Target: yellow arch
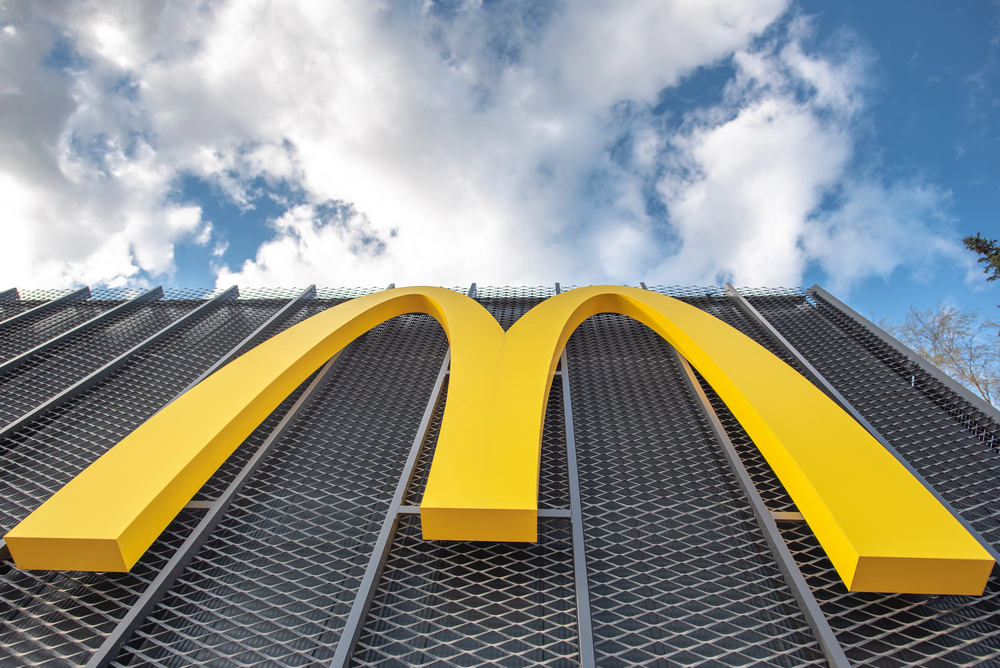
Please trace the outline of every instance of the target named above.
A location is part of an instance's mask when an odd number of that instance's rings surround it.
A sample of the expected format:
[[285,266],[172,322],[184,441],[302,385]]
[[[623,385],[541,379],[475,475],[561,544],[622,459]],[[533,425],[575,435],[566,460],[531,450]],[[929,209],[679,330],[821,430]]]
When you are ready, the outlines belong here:
[[369,328],[401,313],[422,312],[435,316],[445,329],[452,346],[452,374],[444,418],[421,511],[425,538],[516,541],[536,539],[538,466],[546,400],[559,355],[570,335],[583,320],[597,313],[621,313],[642,322],[669,341],[698,369],[735,414],[781,479],[851,590],[939,593],[982,593],[994,560],[934,498],[858,424],[804,378],[753,341],[712,316],[669,297],[630,288],[603,286],[578,289],[550,299],[525,314],[506,334],[480,305],[456,293],[432,287],[387,291],[348,302],[292,327],[217,372],[118,444],[6,536],[19,567],[84,570],[127,570],[237,445],[314,369]]
[[435,316],[448,337],[452,353],[447,414],[450,421],[474,425],[489,419],[504,334],[496,320],[477,302],[452,290],[430,287],[414,287],[379,292],[345,302],[289,328],[226,365],[147,421],[88,467],[7,534],[4,538],[19,569],[103,571],[128,571],[179,512],[241,442],[310,374],[359,336],[388,319],[411,312]]
[[[662,336],[702,374],[748,432],[794,500],[850,591],[862,591],[982,594],[994,562],[988,553],[940,503],[892,456],[864,428],[800,374],[751,339],[702,310],[663,295],[627,287],[597,286],[577,289],[546,300],[517,321],[506,333],[495,402],[503,418],[488,436],[493,441],[480,452],[441,434],[421,509],[425,538],[449,538],[456,530],[460,536],[490,540],[534,540],[539,452],[548,392],[561,350],[576,327],[591,315],[614,312],[634,318]],[[516,530],[497,521],[499,506],[509,509],[505,517]]]

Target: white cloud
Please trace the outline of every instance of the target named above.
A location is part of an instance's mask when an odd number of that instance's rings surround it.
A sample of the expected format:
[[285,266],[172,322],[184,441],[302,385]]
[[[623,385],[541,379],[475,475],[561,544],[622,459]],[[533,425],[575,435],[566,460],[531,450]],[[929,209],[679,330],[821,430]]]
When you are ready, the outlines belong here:
[[953,222],[946,212],[950,194],[916,179],[883,183],[869,169],[858,175],[856,144],[864,132],[864,95],[869,82],[867,54],[846,35],[840,36],[836,56],[807,55],[804,45],[811,37],[808,21],[794,19],[783,42],[772,42],[734,54],[738,76],[730,83],[725,104],[695,113],[672,139],[671,168],[658,185],[679,241],[679,250],[649,274],[656,281],[707,284],[732,281],[740,285],[798,285],[808,265],[816,262],[826,273],[833,288],[844,293],[865,278],[889,275],[901,266],[927,268],[942,258],[960,261],[956,243],[945,238]]
[[[170,274],[177,243],[201,244],[221,283],[262,284],[511,283],[664,280],[711,283],[724,276],[751,283],[796,283],[809,262],[817,262],[846,284],[899,262],[838,261],[827,246],[847,247],[867,229],[852,230],[848,212],[874,212],[899,234],[913,232],[903,215],[923,216],[919,234],[932,235],[947,194],[914,181],[862,188],[850,176],[865,105],[868,55],[845,35],[832,51],[812,48],[808,21],[794,18],[757,43],[787,8],[784,0],[649,0],[642,2],[466,2],[443,8],[433,3],[299,0],[279,3],[265,1],[13,4],[0,8],[0,142],[0,188],[24,258],[0,267],[0,283],[133,282]],[[198,207],[176,203],[177,182],[188,174],[202,179],[247,213],[265,190],[288,192],[268,239],[246,263],[229,257],[223,220],[205,221]],[[737,73],[720,105],[700,110],[672,130],[651,112],[661,91],[696,70],[731,58]],[[835,195],[842,204],[832,211],[817,207]]]

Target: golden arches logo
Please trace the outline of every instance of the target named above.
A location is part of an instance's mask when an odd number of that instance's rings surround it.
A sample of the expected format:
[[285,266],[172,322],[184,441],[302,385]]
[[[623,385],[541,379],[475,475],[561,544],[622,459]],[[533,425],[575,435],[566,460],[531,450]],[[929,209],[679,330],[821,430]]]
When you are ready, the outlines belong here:
[[570,335],[586,318],[599,313],[620,313],[638,320],[663,337],[702,374],[742,424],[791,495],[849,589],[863,591],[981,594],[994,563],[989,554],[915,478],[851,417],[793,369],[737,330],[696,308],[666,296],[627,287],[599,286],[565,292],[536,306],[505,333],[492,316],[474,300],[443,288],[421,287],[388,290],[343,303],[286,330],[219,370],[122,440],[5,536],[18,567],[35,569],[121,571],[130,569],[170,522],[238,445],[312,372],[362,334],[389,318],[408,313],[425,313],[437,318],[449,339],[452,355],[451,376],[442,426],[420,512],[426,539],[508,541],[536,540],[539,454],[547,397],[559,356]]

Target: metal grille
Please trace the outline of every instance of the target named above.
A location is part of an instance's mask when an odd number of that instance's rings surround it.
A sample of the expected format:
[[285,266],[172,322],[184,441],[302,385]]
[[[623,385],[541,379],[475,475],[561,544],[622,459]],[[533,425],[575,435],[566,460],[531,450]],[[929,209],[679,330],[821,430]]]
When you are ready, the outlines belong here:
[[0,321],[5,320],[50,301],[66,295],[72,293],[75,289],[59,289],[55,290],[19,290],[19,300],[0,301]]
[[[39,313],[31,314],[4,328],[0,341],[0,362],[4,362],[32,349],[44,342],[89,320],[121,303],[121,300],[99,300],[93,298],[87,301],[68,302],[60,306],[45,310]],[[0,399],[0,406],[4,405]]]
[[[0,525],[6,532],[89,464],[154,413],[222,355],[261,324],[274,310],[274,305],[232,301],[224,303],[183,326],[134,358],[108,380],[62,405],[0,442]],[[54,638],[71,637],[73,642],[47,655],[55,665],[82,661],[84,648],[96,647],[150,578],[137,570],[127,574],[88,574],[76,579],[76,596],[68,599],[64,591],[49,585],[46,572],[16,571],[8,560],[5,564],[9,578],[0,582],[4,603],[11,610],[30,610],[64,606],[73,612],[36,618],[29,624],[4,624],[0,644],[16,647],[36,646],[51,647]],[[83,597],[81,587],[90,587],[103,592],[99,598]],[[170,539],[172,545],[183,538],[186,528]]]
[[71,666],[82,665],[114,627],[157,574],[198,521],[199,512],[183,511],[168,527],[129,573],[92,573],[18,570],[8,558],[0,563],[0,617],[3,625],[0,631],[0,666]]
[[491,543],[421,540],[419,516],[407,516],[401,520],[366,627],[355,652],[353,666],[400,666],[428,664],[458,666],[576,666],[578,661],[571,539],[568,519],[540,519],[538,543]]
[[[568,348],[598,664],[602,665],[823,665],[819,649],[777,570],[755,521],[666,343],[646,328],[622,316],[597,316],[583,324]],[[120,655],[115,665],[317,665],[330,661],[447,346],[442,331],[430,317],[405,315],[377,328],[350,350],[238,498],[219,527]],[[354,665],[574,665],[579,662],[570,521],[561,517],[540,519],[538,545],[421,541],[418,516],[403,517],[353,659]],[[989,449],[996,426],[833,307],[797,289],[743,291],[759,309],[995,546],[1000,540],[1000,501],[995,500],[1000,458]],[[132,359],[112,377],[0,442],[0,522],[8,529],[101,453],[141,423],[301,292],[295,289],[251,290],[199,317]],[[782,533],[851,660],[858,665],[1000,666],[1000,582],[993,578],[984,597],[848,594],[806,525],[782,525]],[[0,563],[0,665],[80,665],[99,646],[203,515],[184,510],[129,574],[18,572],[8,560]],[[178,291],[69,339],[20,369],[47,398],[142,337],[140,312],[188,313],[216,290]],[[543,439],[539,499],[541,508],[568,508],[566,446],[559,376],[549,396]],[[715,393],[699,379],[769,510],[796,510],[764,459]],[[721,318],[798,368],[719,288],[656,287]],[[477,297],[505,329],[555,291],[548,288],[483,288]],[[301,391],[301,387],[230,458],[195,498],[215,500]],[[373,290],[323,289],[241,347],[241,352],[335,303]],[[404,505],[418,505],[440,425],[446,385]],[[22,293],[22,302],[0,302],[0,318],[49,300],[63,293]],[[135,293],[96,290],[90,301],[69,306],[112,306]],[[76,325],[54,320],[38,337],[39,343]],[[20,410],[0,393],[0,412]],[[1,391],[14,376],[0,378]]]
[[848,593],[829,560],[807,525],[782,525],[782,533],[808,583],[849,658],[855,666],[872,666],[880,668],[904,668],[910,666],[957,667],[1000,666],[1000,585],[995,577],[991,579],[983,597]]
[[[763,456],[742,427],[711,387],[699,375],[699,381],[742,461],[764,503],[772,512],[797,512],[797,507]],[[796,360],[779,347],[763,328],[737,307],[721,288],[687,288],[655,286],[650,290],[671,296],[694,306],[720,319],[749,337],[764,347],[801,373],[802,369]]]
[[[995,548],[1000,544],[1000,500],[996,493],[996,482],[1000,477],[1000,459],[980,437],[980,433],[952,415],[918,383],[900,375],[898,368],[875,355],[873,349],[889,360],[897,353],[820,300],[807,300],[804,294],[786,294],[754,297],[750,301],[863,415]],[[922,662],[931,665],[1000,665],[995,653],[995,628],[1000,616],[1000,592],[995,574],[983,597],[925,597],[847,593],[812,536],[807,527],[794,528],[797,549],[792,550],[816,596],[850,659],[879,666],[911,665]],[[922,621],[914,615],[916,601],[920,601],[928,619]],[[940,605],[949,612],[930,615],[930,608]],[[867,625],[879,630],[862,632]]]
[[446,350],[446,340],[437,322],[426,316],[402,316],[373,329],[345,358],[327,383],[233,503],[232,509],[119,657],[117,665],[187,666],[198,663],[220,666],[262,664],[286,666],[310,665],[330,661],[394,488]]
[[[199,303],[190,301],[157,301],[139,305],[113,315],[106,320],[76,333],[52,347],[38,354],[0,378],[0,427],[5,426],[96,370],[195,308]],[[68,305],[52,315],[57,315],[95,305],[85,303]],[[83,319],[89,319],[105,308],[87,313]],[[34,339],[32,347],[43,341]],[[46,332],[53,336],[60,332]]]
[[546,287],[524,287],[504,288],[485,286],[487,287],[477,287],[476,298],[497,320],[505,331],[509,329],[520,317],[534,306],[555,294],[554,288]]
[[[195,496],[192,500],[211,501],[217,499],[253,455],[259,444],[249,438],[234,452]],[[252,349],[257,345],[310,317],[346,301],[342,299],[307,299],[300,306],[288,312],[285,316],[262,331],[248,343],[241,347],[241,354]]]
[[568,356],[578,454],[596,651],[599,665],[822,665],[826,662],[779,573],[749,507],[687,389],[668,345],[649,329],[620,315],[589,318],[569,341]]

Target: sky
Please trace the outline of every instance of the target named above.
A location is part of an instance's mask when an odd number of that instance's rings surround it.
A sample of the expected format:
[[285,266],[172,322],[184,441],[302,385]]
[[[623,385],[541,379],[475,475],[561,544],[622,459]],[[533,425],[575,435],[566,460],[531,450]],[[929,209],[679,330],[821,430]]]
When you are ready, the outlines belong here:
[[819,283],[864,314],[901,317],[911,304],[925,309],[939,302],[994,315],[1000,288],[988,282],[960,239],[977,231],[1000,238],[1000,4],[986,2],[763,0],[638,0],[634,2],[209,0],[201,2],[0,2],[0,226],[7,248],[0,266],[0,289],[72,286],[319,286],[595,284],[805,286]]

